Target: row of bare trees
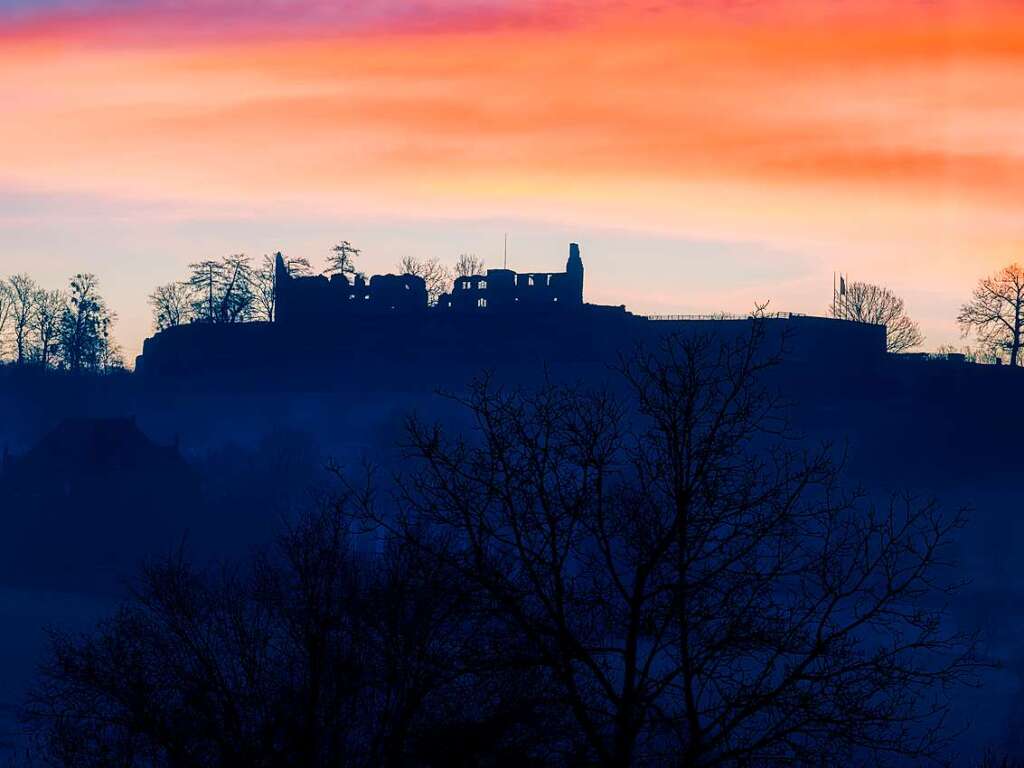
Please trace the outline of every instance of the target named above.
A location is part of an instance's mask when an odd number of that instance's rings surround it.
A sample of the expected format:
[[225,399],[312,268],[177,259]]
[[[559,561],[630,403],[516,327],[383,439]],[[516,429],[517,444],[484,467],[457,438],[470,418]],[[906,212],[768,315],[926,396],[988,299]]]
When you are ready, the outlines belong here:
[[624,359],[616,386],[588,390],[551,383],[531,389],[507,389],[484,377],[457,399],[470,425],[460,432],[410,417],[406,440],[407,460],[393,485],[338,472],[346,491],[287,531],[276,548],[246,568],[197,569],[179,556],[146,570],[133,600],[93,634],[58,635],[24,715],[39,751],[55,765],[310,766],[547,765],[642,766],[881,765],[941,758],[955,731],[945,719],[949,695],[979,669],[973,639],[953,631],[944,607],[956,581],[951,546],[964,516],[910,496],[877,501],[844,491],[830,450],[795,441],[764,375],[777,357],[766,349],[762,325],[755,321],[751,336],[735,342],[676,337]]
[[453,266],[449,267],[436,258],[426,259],[419,259],[409,256],[403,258],[397,266],[399,273],[419,276],[425,281],[429,304],[434,305],[443,294],[452,290],[453,282],[455,278],[483,274],[486,270],[486,262],[475,255],[462,253]]
[[[1022,352],[1024,345],[1024,266],[1014,263],[979,281],[970,299],[961,306],[957,318],[963,338],[974,337],[978,346],[957,349],[951,346],[940,347],[940,352],[956,351],[968,354],[970,358],[979,362],[1006,362],[1011,366],[1023,365]],[[852,282],[846,285],[841,304],[830,309],[832,315],[858,321],[885,325],[887,330],[887,347],[890,352],[902,352],[921,345],[924,339],[917,324],[906,315],[903,300],[886,288],[862,282]]]
[[[189,265],[190,273],[188,279],[158,286],[149,297],[155,329],[160,330],[188,323],[232,323],[252,321],[273,321],[275,314],[275,257],[280,254],[265,255],[256,262],[244,254],[234,254],[218,260],[203,260]],[[485,269],[484,262],[473,255],[462,254],[452,269],[435,259],[403,258],[397,266],[399,273],[416,275],[424,279],[430,304],[436,303],[441,294],[449,290],[456,276],[479,274]],[[342,274],[351,279],[363,276],[356,266],[356,259],[363,252],[348,241],[342,241],[331,248],[322,275]],[[315,272],[308,258],[282,256],[289,271],[294,276],[310,276]]]
[[[218,260],[203,260],[189,265],[190,273],[188,279],[159,286],[149,297],[155,329],[161,330],[191,322],[202,323],[233,323],[257,320],[269,321],[273,319],[275,298],[274,283],[275,255],[264,255],[257,265],[245,254],[233,254]],[[285,262],[294,275],[312,274],[308,260],[291,258]]]
[[111,329],[116,317],[100,294],[97,278],[91,274],[82,273],[73,276],[64,290],[47,290],[26,274],[17,274],[0,281],[0,361],[9,360],[18,365],[37,365],[46,368],[60,368],[76,372],[104,370],[122,365],[120,353],[111,336]]

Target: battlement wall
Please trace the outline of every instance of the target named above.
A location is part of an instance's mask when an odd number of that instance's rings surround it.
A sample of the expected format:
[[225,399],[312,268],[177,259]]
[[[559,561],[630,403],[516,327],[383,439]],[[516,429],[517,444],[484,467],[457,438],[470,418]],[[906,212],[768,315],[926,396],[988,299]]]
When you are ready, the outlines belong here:
[[[434,311],[413,317],[394,314],[349,316],[341,326],[252,323],[229,325],[187,325],[168,329],[147,340],[136,367],[139,374],[151,380],[192,378],[247,386],[337,388],[352,386],[405,386],[435,388],[440,383],[460,384],[481,369],[527,367],[550,365],[606,367],[639,343],[650,343],[667,334],[704,335],[727,342],[750,335],[752,319],[655,321],[630,314],[621,308],[584,305],[577,313],[483,314],[469,318],[453,313]],[[885,356],[884,328],[833,319],[795,317],[764,319],[766,351],[782,351],[788,360],[833,366],[866,364]]]
[[[851,364],[870,361],[886,355],[886,334],[884,326],[831,318],[792,314],[769,317],[763,320],[766,331],[765,345],[783,348],[786,359],[812,363],[817,362],[832,364],[845,361]],[[733,339],[750,333],[752,318],[671,319],[647,319],[653,330],[659,333],[706,334],[725,339]]]

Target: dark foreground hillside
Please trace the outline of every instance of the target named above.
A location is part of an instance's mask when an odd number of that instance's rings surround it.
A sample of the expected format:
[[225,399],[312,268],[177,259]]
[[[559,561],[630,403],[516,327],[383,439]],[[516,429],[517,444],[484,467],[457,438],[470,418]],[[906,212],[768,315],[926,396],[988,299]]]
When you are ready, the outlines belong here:
[[[138,375],[76,380],[7,370],[0,381],[0,439],[7,447],[0,505],[0,622],[6,628],[0,651],[0,713],[13,711],[42,646],[44,624],[81,629],[111,610],[142,559],[167,553],[184,542],[200,557],[243,557],[272,538],[281,520],[300,508],[310,491],[331,486],[324,465],[331,457],[350,467],[367,456],[386,469],[398,466],[397,444],[408,412],[463,426],[454,404],[434,391],[439,387],[456,391],[473,376],[473,365],[443,367],[415,356],[399,360],[386,376],[361,369],[355,360],[335,371],[328,386],[261,386],[257,369],[243,386],[218,386],[216,377],[152,380]],[[1018,512],[1022,498],[1016,438],[1024,427],[1024,416],[1014,406],[1024,385],[1021,371],[944,361],[838,356],[826,362],[796,357],[766,373],[766,381],[787,400],[790,419],[809,445],[829,441],[845,461],[845,476],[879,499],[896,490],[937,498],[945,508],[971,507],[969,526],[960,534],[958,555],[969,584],[952,607],[962,628],[984,630],[986,649],[1006,665],[979,690],[964,692],[954,715],[973,724],[960,743],[972,749],[988,744],[1022,752],[1024,650],[1016,639],[1024,618],[1018,562],[1024,553]],[[535,356],[489,365],[495,381],[515,385],[548,379],[618,387],[614,355],[546,361]]]

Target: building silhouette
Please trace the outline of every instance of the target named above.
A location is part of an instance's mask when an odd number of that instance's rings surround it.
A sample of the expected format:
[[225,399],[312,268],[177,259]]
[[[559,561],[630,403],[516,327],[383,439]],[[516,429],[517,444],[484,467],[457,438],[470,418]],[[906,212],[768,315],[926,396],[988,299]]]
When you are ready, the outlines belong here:
[[429,307],[425,280],[415,275],[374,275],[368,281],[359,273],[351,278],[344,274],[293,277],[281,256],[277,254],[275,266],[275,320],[287,324],[307,324],[313,322],[337,322],[350,315],[412,314],[429,311],[461,313],[524,311],[547,312],[582,307],[584,271],[579,244],[571,243],[565,272],[542,272],[520,273],[507,269],[488,269],[485,275],[460,276],[455,280],[451,291],[442,295],[435,307]]
[[286,323],[331,322],[352,314],[413,313],[424,311],[427,307],[427,294],[424,279],[413,275],[375,275],[367,282],[361,274],[355,274],[350,282],[348,275],[341,274],[294,277],[290,275],[281,255],[277,253],[275,265],[275,317],[278,322]]
[[581,307],[583,303],[584,268],[578,243],[571,243],[565,271],[553,273],[520,273],[507,269],[488,269],[485,275],[461,276],[455,280],[452,291],[441,296],[438,302],[438,309],[464,313],[487,311],[521,311],[556,310]]
[[[135,370],[151,381],[187,380],[200,387],[321,389],[437,386],[444,381],[455,387],[481,369],[508,368],[530,369],[551,364],[592,372],[613,365],[622,351],[669,334],[700,334],[731,340],[750,333],[753,316],[646,316],[629,313],[625,306],[598,305],[584,302],[584,267],[579,244],[571,243],[563,272],[522,272],[494,268],[481,275],[459,276],[433,306],[429,304],[425,280],[415,275],[373,275],[292,276],[280,256],[275,268],[275,322],[193,323],[165,329],[146,341]],[[885,357],[886,327],[838,319],[776,312],[763,320],[772,345],[784,340],[788,359],[842,370],[870,364]]]

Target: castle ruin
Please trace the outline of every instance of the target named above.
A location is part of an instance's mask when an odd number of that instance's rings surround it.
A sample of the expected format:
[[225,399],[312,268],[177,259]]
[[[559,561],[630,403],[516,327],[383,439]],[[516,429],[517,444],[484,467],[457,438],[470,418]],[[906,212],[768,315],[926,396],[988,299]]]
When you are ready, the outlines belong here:
[[455,280],[451,291],[442,295],[434,307],[429,306],[426,286],[423,279],[415,275],[374,275],[368,281],[359,273],[351,279],[343,274],[294,277],[290,274],[280,254],[276,258],[275,283],[275,320],[287,324],[302,324],[317,321],[332,321],[348,315],[413,314],[429,310],[462,314],[526,311],[539,312],[559,311],[582,307],[584,271],[579,244],[571,243],[565,272],[540,272],[520,273],[507,269],[488,269],[485,275],[460,276]]
[[[424,279],[413,274],[305,276],[292,276],[279,256],[275,268],[275,322],[194,323],[168,328],[147,339],[135,369],[153,382],[178,380],[209,385],[328,389],[332,388],[435,387],[446,381],[455,387],[483,369],[527,370],[554,364],[568,370],[605,371],[621,352],[640,343],[654,343],[666,334],[713,336],[726,340],[750,335],[752,316],[637,316],[623,307],[584,303],[584,268],[579,245],[572,242],[563,272],[518,272],[507,269],[488,269],[486,274],[459,276],[432,306]],[[885,357],[885,327],[829,318],[775,312],[763,319],[769,345],[784,346],[787,360],[842,372],[874,365]]]

